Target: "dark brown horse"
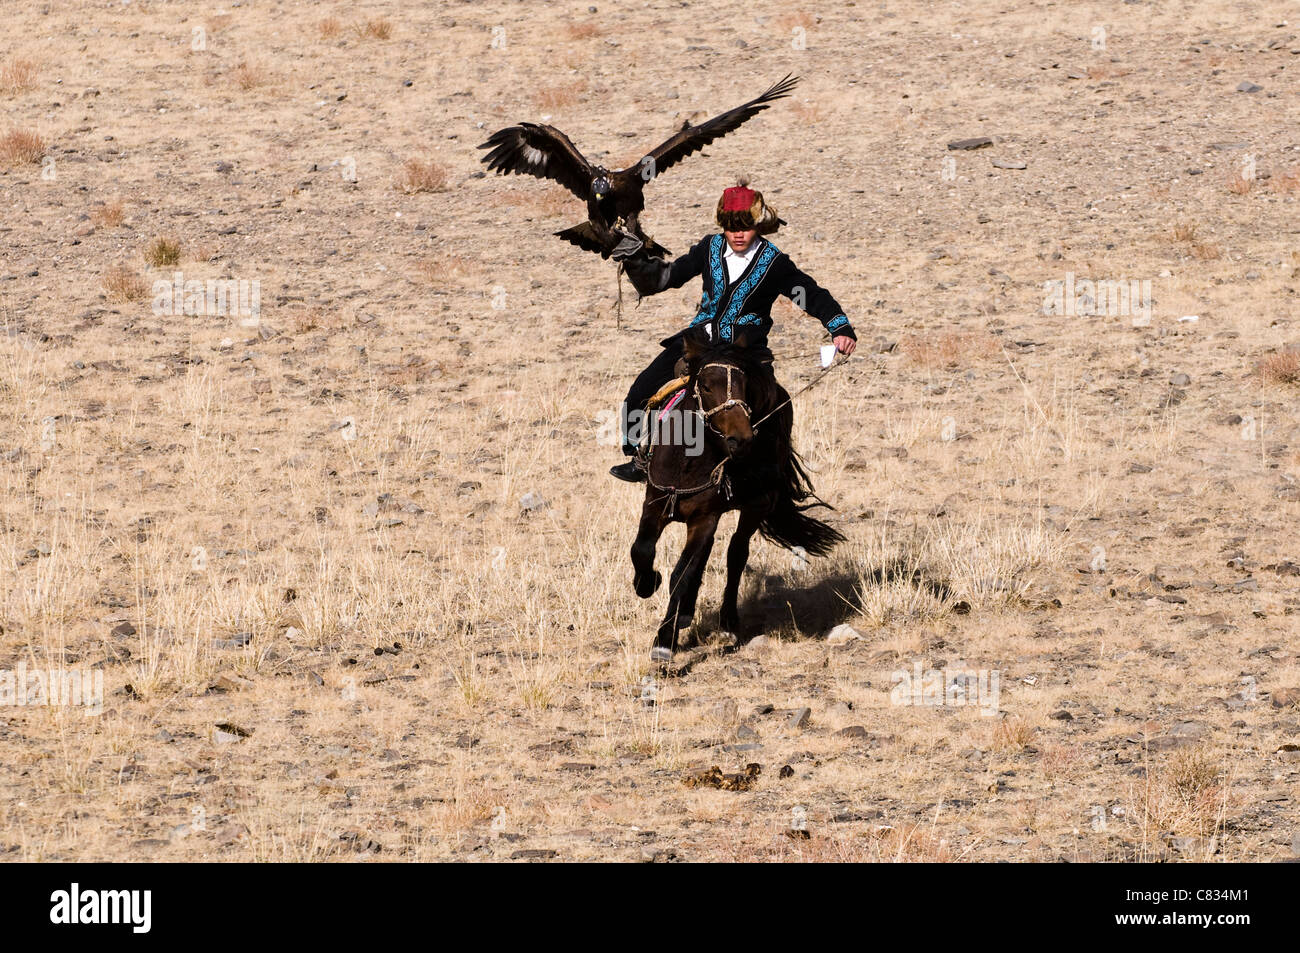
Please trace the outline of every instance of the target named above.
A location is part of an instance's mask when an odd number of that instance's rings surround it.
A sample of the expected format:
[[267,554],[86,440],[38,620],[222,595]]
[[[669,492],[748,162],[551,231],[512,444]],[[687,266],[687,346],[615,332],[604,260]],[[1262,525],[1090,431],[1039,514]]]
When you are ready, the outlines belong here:
[[[672,521],[687,523],[687,540],[671,576],[668,607],[651,649],[652,661],[670,662],[679,631],[691,625],[703,573],[712,549],[719,518],[726,511],[739,510],[738,524],[727,550],[727,579],[720,612],[720,629],[727,633],[739,634],[738,592],[754,532],[787,549],[801,547],[808,555],[825,555],[844,537],[836,530],[802,511],[826,504],[818,499],[790,439],[793,416],[788,394],[771,372],[772,354],[765,346],[754,346],[743,329],[732,343],[712,344],[702,333],[688,332],[684,338],[686,393],[656,419],[651,434],[652,450],[647,473],[648,483],[638,533],[631,550],[636,594],[645,599],[656,592],[663,578],[653,569],[657,543],[665,527]],[[682,426],[693,418],[696,426]]]

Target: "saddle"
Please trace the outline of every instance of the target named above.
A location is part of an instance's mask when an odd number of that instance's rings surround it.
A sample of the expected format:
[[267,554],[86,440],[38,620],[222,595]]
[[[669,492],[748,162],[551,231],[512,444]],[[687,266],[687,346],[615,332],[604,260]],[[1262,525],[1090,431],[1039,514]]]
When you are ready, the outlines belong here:
[[[682,372],[678,377],[661,387],[647,402],[645,410],[647,414],[659,407],[659,413],[669,412],[684,395],[689,377]],[[653,447],[652,438],[657,420],[656,414],[656,420],[648,425],[644,426],[636,457],[639,464],[647,471]],[[684,371],[684,359],[675,366],[675,371]]]

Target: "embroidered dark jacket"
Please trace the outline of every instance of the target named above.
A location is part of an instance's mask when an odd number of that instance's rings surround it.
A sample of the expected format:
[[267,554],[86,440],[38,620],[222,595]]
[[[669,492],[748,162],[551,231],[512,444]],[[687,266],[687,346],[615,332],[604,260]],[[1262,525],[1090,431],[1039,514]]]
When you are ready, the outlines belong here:
[[625,261],[625,270],[639,293],[644,296],[679,287],[696,276],[701,276],[703,283],[702,299],[691,326],[704,324],[722,340],[731,340],[739,327],[757,326],[764,341],[772,324],[770,310],[778,295],[784,295],[821,322],[831,336],[844,335],[856,340],[856,333],[833,296],[802,271],[779,249],[765,238],[756,237],[757,248],[748,266],[734,283],[728,283],[724,259],[725,237],[719,233],[704,237],[685,254],[668,263],[639,254]]

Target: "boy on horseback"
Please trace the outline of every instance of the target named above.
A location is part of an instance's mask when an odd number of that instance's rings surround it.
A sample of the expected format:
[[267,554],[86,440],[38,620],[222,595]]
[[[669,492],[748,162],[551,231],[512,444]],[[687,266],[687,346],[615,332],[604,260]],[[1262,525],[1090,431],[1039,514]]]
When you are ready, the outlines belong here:
[[[628,276],[641,297],[677,288],[698,275],[704,280],[701,303],[690,327],[702,327],[711,341],[731,341],[741,328],[753,329],[750,336],[756,344],[764,344],[773,322],[769,312],[778,295],[784,295],[823,324],[840,354],[851,355],[856,347],[856,335],[838,302],[765,237],[784,223],[758,192],[741,183],[725,190],[718,204],[716,218],[724,232],[707,236],[671,264],[650,256],[629,236],[613,256],[622,260]],[[637,447],[631,436],[635,421],[643,420],[647,401],[675,376],[675,367],[683,355],[682,330],[660,342],[664,349],[634,381],[622,408],[621,423],[624,455],[635,458]],[[611,475],[630,482],[644,482],[646,474],[635,459],[611,468]]]

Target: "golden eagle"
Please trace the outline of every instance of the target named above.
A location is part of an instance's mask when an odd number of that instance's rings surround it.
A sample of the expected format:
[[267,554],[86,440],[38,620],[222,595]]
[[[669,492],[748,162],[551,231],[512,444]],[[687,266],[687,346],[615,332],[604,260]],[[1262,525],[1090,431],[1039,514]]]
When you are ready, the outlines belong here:
[[629,168],[612,172],[585,159],[564,133],[549,125],[523,123],[500,130],[477,148],[493,150],[481,159],[490,169],[500,174],[527,174],[556,181],[587,202],[589,220],[554,234],[586,250],[598,252],[606,259],[620,239],[615,230],[621,227],[643,241],[651,255],[667,255],[666,250],[652,241],[641,229],[637,218],[644,208],[643,188],[651,179],[685,158],[739,127],[775,100],[789,95],[799,79],[789,74],[757,98],[693,127],[686,121],[680,130]]

